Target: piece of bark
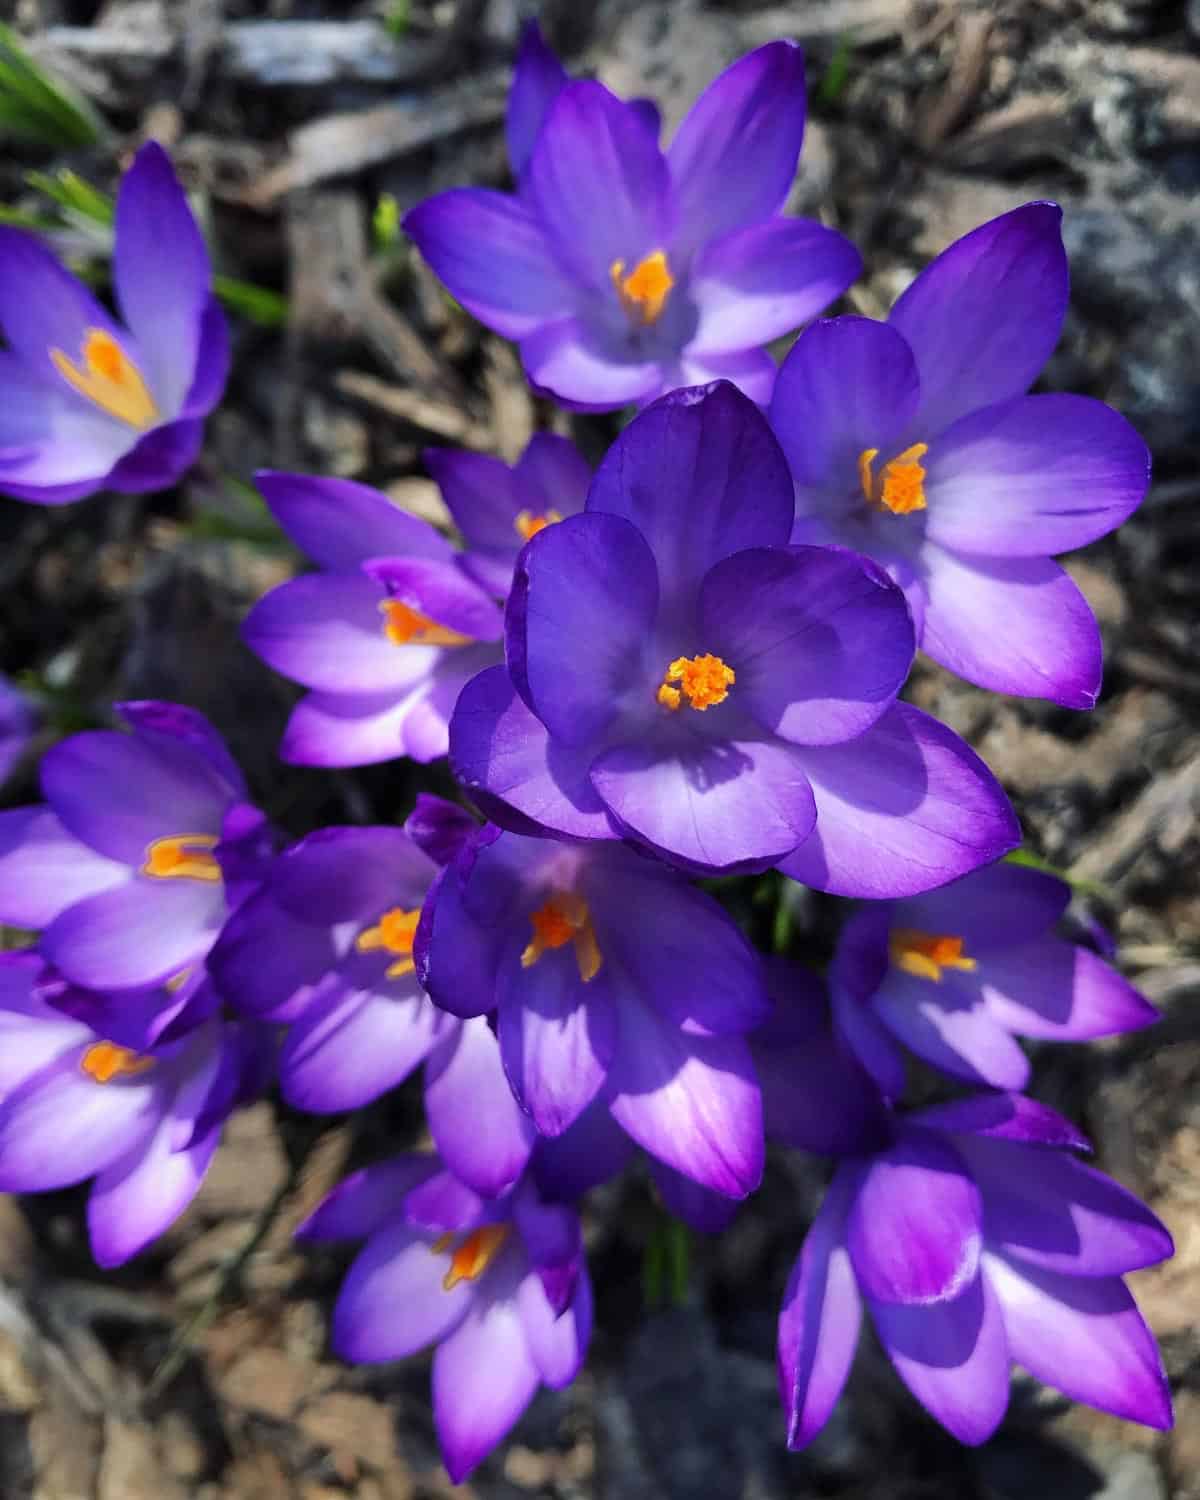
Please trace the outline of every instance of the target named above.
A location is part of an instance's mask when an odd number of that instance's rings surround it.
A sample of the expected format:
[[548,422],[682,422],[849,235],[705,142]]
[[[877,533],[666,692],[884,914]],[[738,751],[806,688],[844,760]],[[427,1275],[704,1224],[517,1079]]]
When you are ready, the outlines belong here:
[[934,150],[948,137],[973,106],[982,90],[986,76],[992,23],[988,15],[967,13],[960,16],[957,25],[949,74],[945,83],[927,92],[918,106],[914,134],[917,142],[925,152]]

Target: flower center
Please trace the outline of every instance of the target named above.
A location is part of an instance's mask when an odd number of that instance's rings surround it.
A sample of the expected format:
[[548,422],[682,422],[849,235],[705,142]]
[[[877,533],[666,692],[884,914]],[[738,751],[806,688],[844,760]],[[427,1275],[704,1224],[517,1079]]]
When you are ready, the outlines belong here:
[[670,272],[665,251],[657,250],[642,259],[629,274],[625,274],[626,261],[618,259],[610,266],[610,276],[624,312],[634,326],[641,327],[653,325],[660,318],[675,282]]
[[218,842],[216,836],[204,834],[182,834],[152,841],[146,848],[146,861],[139,873],[158,878],[188,878],[217,883],[222,877],[221,868],[216,858],[209,852]]
[[904,972],[916,977],[940,982],[943,970],[948,968],[966,972],[975,971],[977,962],[964,954],[964,939],[955,936],[931,934],[919,930],[898,928],[893,930],[889,938],[889,952],[892,963]]
[[101,329],[91,328],[86,331],[82,347],[81,362],[76,364],[62,349],[50,348],[49,355],[55,368],[70,386],[109,415],[137,430],[144,431],[156,425],[160,419],[160,413],[142,375],[111,334]]
[[[450,1265],[442,1283],[444,1291],[452,1290],[460,1281],[476,1281],[494,1260],[510,1235],[512,1227],[507,1224],[484,1225],[467,1235],[453,1252]],[[437,1238],[432,1248],[435,1253],[446,1253],[454,1243],[455,1236],[452,1231]]]
[[718,656],[706,654],[689,658],[680,657],[670,662],[656,695],[658,703],[673,712],[680,708],[685,696],[691,708],[703,711],[726,700],[729,688],[736,680],[736,673]]
[[89,1046],[80,1062],[81,1070],[99,1084],[109,1084],[115,1077],[139,1075],[155,1067],[155,1058],[140,1055],[131,1050],[108,1041],[103,1041]]
[[519,512],[514,521],[514,528],[524,541],[529,540],[550,525],[560,522],[564,517],[555,509],[551,509],[541,514],[535,514],[527,509]]
[[395,646],[417,645],[444,646],[459,646],[471,643],[472,638],[433,621],[396,598],[380,601],[379,608],[384,617],[383,634]]
[[926,508],[927,503],[924,490],[926,471],[920,461],[928,451],[928,444],[916,443],[885,464],[877,480],[873,473],[873,464],[879,453],[877,448],[864,449],[858,460],[859,479],[864,496],[871,505],[898,515],[905,515]]
[[574,892],[557,892],[529,916],[534,936],[521,954],[522,968],[531,968],[547,950],[561,948],[571,941],[574,945],[576,961],[581,979],[586,984],[600,971],[603,960],[586,901]]
[[361,932],[354,943],[359,952],[385,951],[397,955],[396,960],[389,965],[386,971],[387,978],[398,978],[413,973],[415,966],[411,951],[420,916],[420,908],[409,910],[397,907],[384,912],[377,923]]

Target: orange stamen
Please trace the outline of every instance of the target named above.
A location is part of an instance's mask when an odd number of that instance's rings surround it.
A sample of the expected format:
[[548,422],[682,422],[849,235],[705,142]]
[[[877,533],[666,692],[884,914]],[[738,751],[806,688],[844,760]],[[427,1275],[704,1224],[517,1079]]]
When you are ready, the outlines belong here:
[[384,912],[376,925],[361,932],[355,942],[356,949],[361,952],[384,950],[398,955],[397,960],[389,965],[386,971],[387,978],[399,978],[413,972],[415,967],[412,955],[412,947],[420,916],[420,908],[409,910],[397,907]]
[[416,645],[447,646],[459,646],[471,643],[471,638],[436,622],[396,599],[382,600],[379,607],[385,618],[384,635],[395,646]]
[[109,415],[139,431],[148,430],[160,421],[160,413],[142,375],[110,333],[102,329],[92,328],[86,331],[81,352],[81,363],[76,363],[62,349],[50,348],[49,356],[56,370],[71,387]]
[[[450,1267],[443,1280],[443,1290],[450,1291],[462,1281],[476,1281],[494,1260],[509,1237],[512,1228],[507,1224],[484,1225],[469,1234],[453,1252]],[[435,1253],[444,1253],[453,1242],[453,1233],[439,1236],[432,1247]]]
[[928,444],[917,442],[883,466],[880,483],[876,483],[873,473],[873,463],[879,452],[877,448],[866,448],[858,457],[859,480],[864,496],[876,508],[885,509],[896,515],[904,515],[927,508],[924,486],[926,471],[920,461],[928,451]]
[[189,878],[212,882],[220,881],[222,877],[220,865],[214,856],[206,851],[211,850],[218,842],[216,836],[204,834],[183,834],[155,840],[148,845],[146,851],[146,862],[139,873],[158,878]]
[[673,712],[680,709],[684,696],[693,709],[703,711],[724,701],[728,696],[728,688],[736,682],[736,674],[720,657],[708,654],[689,658],[680,657],[670,662],[656,696],[659,704]]
[[610,276],[622,307],[630,321],[636,326],[650,326],[657,322],[665,307],[669,294],[675,283],[670,272],[665,251],[657,250],[642,259],[629,274],[625,275],[625,260],[615,260],[610,267]]
[[574,892],[554,893],[540,908],[529,914],[534,936],[521,955],[522,968],[532,967],[547,950],[559,949],[570,942],[574,944],[576,961],[581,980],[586,984],[600,971],[603,960],[586,901]]
[[131,1050],[108,1041],[103,1041],[89,1046],[81,1061],[81,1069],[98,1084],[109,1084],[115,1077],[139,1075],[154,1067],[155,1058],[142,1056]]
[[520,511],[514,520],[514,528],[526,542],[550,525],[560,522],[564,517],[555,509],[551,509],[540,515],[527,510]]
[[955,936],[931,934],[911,929],[894,929],[889,938],[889,952],[892,963],[912,976],[940,982],[944,968],[970,972],[976,970],[977,962],[964,954],[964,939]]

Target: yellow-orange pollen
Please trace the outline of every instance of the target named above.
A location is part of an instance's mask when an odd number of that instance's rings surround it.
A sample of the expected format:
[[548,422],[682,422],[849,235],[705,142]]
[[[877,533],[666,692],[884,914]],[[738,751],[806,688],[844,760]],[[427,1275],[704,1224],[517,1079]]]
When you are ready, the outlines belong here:
[[354,943],[359,952],[385,951],[399,956],[386,969],[386,978],[399,978],[413,972],[415,966],[411,951],[420,916],[420,908],[409,910],[397,907],[384,912],[377,924],[361,932]]
[[920,461],[928,451],[928,444],[916,443],[885,464],[878,479],[873,475],[873,464],[880,450],[874,448],[864,449],[857,460],[862,493],[872,506],[901,516],[926,508],[927,504],[924,489],[926,470]]
[[622,307],[630,321],[636,326],[650,326],[657,322],[662,313],[675,282],[669,268],[665,251],[656,250],[639,261],[629,275],[625,274],[626,261],[615,260],[610,267],[610,276]]
[[222,873],[217,859],[209,852],[217,843],[216,836],[205,834],[182,834],[155,840],[146,847],[146,862],[141,868],[141,873],[158,878],[188,878],[211,882],[221,881]]
[[70,386],[109,415],[139,431],[144,431],[159,423],[160,413],[142,375],[111,334],[101,329],[91,328],[86,331],[79,364],[60,349],[50,348],[49,355],[55,368]]
[[690,658],[680,657],[670,662],[656,696],[659,704],[673,712],[680,708],[685,697],[691,708],[703,711],[724,701],[728,696],[728,690],[736,681],[736,673],[718,656],[707,654]]
[[[450,1267],[443,1280],[443,1290],[450,1291],[462,1281],[476,1281],[494,1260],[510,1235],[511,1229],[506,1223],[484,1226],[468,1234],[453,1251]],[[451,1249],[456,1237],[452,1231],[437,1238],[432,1247],[434,1253],[442,1254]]]
[[526,542],[550,525],[560,522],[564,517],[555,509],[550,509],[543,513],[536,514],[526,509],[519,512],[514,521],[514,528]]
[[379,608],[384,617],[384,635],[394,645],[460,646],[470,643],[472,638],[433,621],[396,598],[380,602]]
[[889,938],[889,952],[892,963],[912,976],[939,982],[945,969],[969,972],[976,970],[976,961],[964,954],[964,939],[955,936],[931,934],[919,930],[898,928],[892,931]]
[[140,1055],[131,1050],[108,1041],[93,1044],[87,1049],[80,1063],[81,1070],[99,1084],[108,1084],[116,1077],[142,1074],[155,1066],[155,1058]]
[[558,949],[570,942],[574,944],[575,956],[580,977],[586,984],[600,971],[603,960],[586,901],[574,892],[556,892],[539,908],[529,915],[534,937],[520,955],[522,968],[532,967],[547,950]]

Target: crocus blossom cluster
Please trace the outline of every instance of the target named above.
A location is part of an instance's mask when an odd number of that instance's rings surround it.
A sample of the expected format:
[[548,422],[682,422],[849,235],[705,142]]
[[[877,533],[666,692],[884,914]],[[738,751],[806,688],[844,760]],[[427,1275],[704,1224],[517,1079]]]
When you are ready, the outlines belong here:
[[[316,768],[448,758],[462,801],[421,792],[401,825],[321,827],[291,842],[260,810],[219,734],[195,710],[165,701],[116,704],[120,726],[61,739],[41,761],[42,803],[0,812],[0,921],[30,934],[28,947],[0,956],[0,1191],[36,1192],[91,1180],[87,1223],[97,1263],[119,1265],[165,1231],[194,1197],[230,1113],[275,1082],[290,1107],[324,1115],[363,1108],[418,1074],[434,1154],[404,1154],[353,1172],[299,1229],[303,1243],[362,1241],[332,1313],[333,1348],[348,1361],[392,1360],[432,1346],[434,1419],[451,1479],[463,1480],[508,1432],[540,1387],[568,1385],[587,1353],[593,1310],[579,1218],[588,1192],[632,1167],[646,1170],[665,1209],[702,1232],[720,1232],[761,1182],[767,1146],[831,1158],[831,1184],[794,1267],[779,1319],[778,1363],[788,1443],[800,1448],[819,1433],[846,1383],[865,1308],[902,1382],[963,1443],[983,1442],[1004,1416],[1013,1363],[1074,1398],[1156,1428],[1170,1424],[1170,1397],[1152,1338],[1121,1278],[1170,1255],[1170,1235],[1144,1204],[1081,1160],[1087,1140],[1032,1097],[1026,1046],[1133,1032],[1156,1013],[1110,963],[1059,931],[1072,891],[1057,877],[1008,860],[1021,834],[1002,787],[959,735],[901,698],[917,648],[984,687],[1090,708],[1100,688],[1100,636],[1085,600],[1052,555],[1103,536],[1137,507],[1149,478],[1145,446],[1118,414],[1085,397],[1027,394],[1060,333],[1068,290],[1058,208],[1033,202],[971,232],[925,268],[883,322],[851,316],[812,322],[859,274],[858,253],[835,231],[784,213],[804,128],[803,57],[790,42],[771,43],[734,64],[701,95],[664,151],[655,106],[570,77],[532,25],[524,34],[506,121],[515,192],[459,187],[411,208],[407,230],[460,304],[519,347],[532,385],[573,410],[638,409],[594,469],[561,434],[538,432],[516,462],[435,447],[424,455],[454,525],[442,531],[351,480],[267,471],[256,480],[280,528],[310,564],[251,608],[243,638],[266,664],[308,691],[291,713],[280,757]],[[28,234],[1,230],[0,489],[37,504],[173,484],[191,461],[225,380],[226,336],[199,233],[163,151],[142,148],[118,194],[113,275],[119,323]],[[718,897],[729,879],[766,879],[852,898],[827,976],[755,947]],[[5,692],[5,726],[18,749],[33,729],[28,705]],[[764,344],[807,323],[779,369]]]

